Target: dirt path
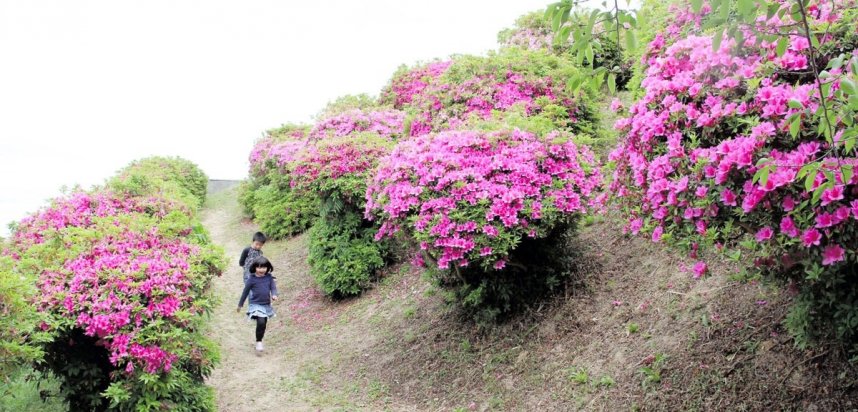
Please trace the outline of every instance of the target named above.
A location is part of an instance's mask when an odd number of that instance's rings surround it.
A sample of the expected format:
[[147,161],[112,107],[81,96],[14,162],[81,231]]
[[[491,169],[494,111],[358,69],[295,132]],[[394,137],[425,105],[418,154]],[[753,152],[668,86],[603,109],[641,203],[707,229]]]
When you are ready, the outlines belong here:
[[241,250],[247,245],[252,234],[257,229],[251,224],[243,221],[233,188],[212,194],[209,198],[203,213],[203,222],[210,232],[214,242],[222,246],[230,260],[230,265],[222,277],[215,281],[215,290],[222,303],[215,310],[211,324],[211,334],[221,347],[221,362],[208,381],[216,389],[218,409],[224,411],[316,410],[299,399],[290,397],[287,391],[282,390],[282,382],[293,379],[299,369],[300,355],[293,350],[284,350],[284,343],[291,340],[290,331],[284,305],[294,298],[294,288],[289,287],[295,276],[307,271],[304,248],[271,241],[263,250],[274,262],[282,297],[280,301],[274,304],[276,311],[281,314],[270,321],[265,338],[266,350],[259,356],[254,349],[254,324],[247,321],[243,313],[236,313],[235,309],[242,285],[241,270],[236,263]]

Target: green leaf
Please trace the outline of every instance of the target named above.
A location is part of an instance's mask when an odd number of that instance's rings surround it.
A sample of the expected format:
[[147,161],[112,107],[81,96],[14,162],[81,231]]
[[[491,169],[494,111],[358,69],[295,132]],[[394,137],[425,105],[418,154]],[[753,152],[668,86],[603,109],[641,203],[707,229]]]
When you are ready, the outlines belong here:
[[572,30],[572,26],[562,26],[560,30],[557,37],[560,43],[564,42],[568,39],[570,34]]
[[756,15],[754,12],[755,9],[754,4],[754,0],[738,0],[737,8],[739,13],[743,18],[743,20],[747,21]]
[[556,12],[553,14],[552,23],[552,31],[556,32],[558,31],[561,24],[561,21],[562,13],[554,11]]
[[801,117],[796,115],[790,123],[789,129],[790,133],[793,138],[797,137],[800,131],[801,123]]
[[831,182],[826,182],[818,187],[813,193],[812,200],[811,198],[811,203],[814,204],[818,203],[819,200],[823,192],[831,186]]
[[840,83],[841,89],[850,95],[854,95],[858,94],[858,87],[852,79],[848,78],[843,78]]
[[752,182],[756,182],[759,181],[760,185],[766,185],[771,169],[771,165],[766,165],[758,170],[752,178]]
[[568,21],[571,8],[565,8],[561,14],[560,24],[562,25]]
[[553,15],[558,7],[559,3],[552,3],[547,6],[545,11],[544,14],[544,18],[549,21],[553,19]]
[[713,51],[716,51],[720,49],[720,45],[722,41],[724,29],[723,27],[717,30],[714,35],[713,40]]
[[832,70],[836,70],[842,67],[844,62],[843,61],[843,57],[842,55],[838,57],[833,59],[829,62],[829,66]]
[[719,16],[723,21],[727,21],[729,17],[730,9],[730,1],[724,1],[721,6],[721,7],[719,11]]
[[637,48],[637,39],[634,31],[633,30],[629,30],[625,32],[625,37],[627,50],[628,52],[632,52],[636,50]]
[[767,8],[767,20],[772,18],[781,6],[780,3],[770,3]]
[[814,162],[804,166],[808,168],[807,174],[805,178],[805,190],[808,192],[812,190],[813,184],[817,175],[817,171],[820,166],[818,162]]
[[801,102],[795,99],[790,99],[788,102],[788,107],[795,109],[802,109],[804,108]]
[[784,36],[779,38],[776,45],[776,53],[778,57],[782,57],[785,52],[789,44],[789,40],[788,37]]
[[592,44],[588,44],[588,45],[585,51],[585,56],[591,68],[594,67],[594,53],[593,49]]
[[691,0],[692,9],[695,14],[698,14],[701,10],[703,4],[703,0]]
[[845,143],[844,146],[845,146],[846,154],[850,154],[855,146],[856,140],[858,140],[858,129],[848,129],[843,135],[842,138]]
[[615,95],[616,91],[616,75],[613,73],[609,73],[607,77],[608,88],[610,93]]
[[841,167],[841,171],[844,184],[848,184],[851,180],[853,176],[853,166],[851,165],[844,165]]

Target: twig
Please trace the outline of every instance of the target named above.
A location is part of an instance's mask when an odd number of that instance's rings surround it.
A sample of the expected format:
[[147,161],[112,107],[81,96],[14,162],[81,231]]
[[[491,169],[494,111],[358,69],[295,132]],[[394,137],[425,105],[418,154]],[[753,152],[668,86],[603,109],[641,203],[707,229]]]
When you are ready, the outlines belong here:
[[827,349],[819,354],[818,354],[799,363],[793,364],[787,371],[787,372],[781,380],[780,385],[784,385],[785,382],[789,377],[794,369],[801,365],[807,364],[807,363],[827,354],[831,349]]

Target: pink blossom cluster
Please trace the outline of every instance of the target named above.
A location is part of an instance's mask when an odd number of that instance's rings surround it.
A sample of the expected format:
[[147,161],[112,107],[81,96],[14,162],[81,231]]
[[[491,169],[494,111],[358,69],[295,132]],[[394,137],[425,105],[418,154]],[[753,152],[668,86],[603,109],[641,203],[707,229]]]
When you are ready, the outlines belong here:
[[390,85],[383,90],[380,101],[387,102],[397,109],[402,109],[407,105],[411,104],[414,96],[422,94],[424,90],[432,84],[436,83],[438,78],[447,70],[453,61],[441,61],[432,63],[419,67],[404,71],[403,73],[395,75]]
[[81,192],[75,192],[63,198],[55,199],[50,207],[44,209],[38,213],[24,218],[18,222],[16,230],[13,234],[13,240],[18,248],[27,247],[44,242],[45,233],[52,233],[70,226],[77,227],[87,227],[92,225],[95,219],[122,215],[130,213],[139,213],[148,212],[157,217],[162,217],[171,211],[178,210],[188,213],[187,207],[177,202],[161,197],[154,196],[146,198],[121,198],[107,191],[93,193]]
[[251,176],[260,177],[273,170],[283,170],[288,168],[299,157],[302,150],[307,144],[309,140],[306,133],[302,130],[295,130],[285,134],[275,135],[268,135],[256,142],[250,153],[249,159]]
[[[480,119],[489,119],[494,111],[506,111],[517,105],[522,105],[526,116],[541,113],[545,104],[553,104],[565,107],[568,112],[568,124],[576,121],[577,105],[565,89],[565,84],[550,77],[529,72],[532,68],[527,65],[509,68],[502,62],[494,61],[502,58],[489,56],[482,59],[476,68],[468,67],[457,71],[457,61],[414,68],[394,78],[391,85],[382,93],[381,101],[391,104],[397,109],[406,110],[413,114],[410,135],[415,136],[458,128],[474,116]],[[456,71],[456,76],[449,75],[450,71]],[[420,78],[419,83],[408,79]],[[464,79],[459,71],[467,73]],[[412,87],[402,87],[403,82]],[[439,70],[442,66],[446,72]]]
[[355,109],[322,120],[314,125],[309,134],[310,139],[315,140],[333,137],[340,137],[359,132],[371,132],[376,133],[391,140],[396,140],[401,136],[405,113],[397,110],[388,110],[366,111]]
[[[97,339],[109,350],[111,363],[131,373],[137,365],[148,373],[169,372],[178,355],[163,349],[176,343],[159,334],[170,328],[186,329],[187,322],[176,315],[182,310],[194,314],[203,310],[194,300],[199,294],[199,275],[192,271],[191,264],[200,260],[201,247],[187,242],[181,235],[190,233],[190,228],[180,232],[180,236],[162,234],[157,226],[142,230],[133,226],[140,217],[160,219],[179,209],[174,203],[160,198],[120,198],[107,191],[93,193],[77,192],[54,201],[51,207],[23,220],[18,226],[13,238],[13,257],[25,263],[26,257],[40,261],[38,310],[54,315],[57,328],[74,327]],[[49,256],[40,245],[49,241],[58,242]]]
[[360,207],[366,187],[366,182],[377,165],[380,158],[389,153],[392,143],[388,141],[389,136],[384,137],[374,133],[363,132],[317,142],[307,148],[291,173],[291,187],[303,190],[308,190],[314,193],[336,190],[347,201],[353,201]]
[[595,196],[601,184],[601,177],[594,155],[585,147],[578,147],[565,136],[555,132],[543,139],[529,133],[516,130],[488,133],[475,131],[448,131],[416,137],[399,143],[390,155],[382,159],[366,193],[366,218],[380,220],[381,227],[376,237],[380,239],[402,230],[412,235],[420,244],[420,248],[443,269],[477,262],[483,267],[503,268],[509,253],[523,236],[542,237],[563,219],[600,209],[600,199]]
[[[649,45],[646,76],[642,83],[645,94],[629,110],[629,116],[615,123],[625,138],[609,157],[616,166],[610,188],[621,207],[631,215],[627,229],[634,233],[647,231],[657,243],[666,232],[685,237],[690,232],[709,239],[730,236],[721,229],[740,226],[757,238],[771,254],[782,254],[799,247],[801,254],[813,256],[825,266],[846,260],[844,248],[854,247],[853,231],[858,217],[858,179],[854,176],[844,179],[843,166],[858,164],[858,159],[839,150],[809,128],[808,115],[820,106],[818,87],[800,74],[808,68],[807,39],[795,33],[781,58],[775,51],[776,44],[757,40],[753,33],[746,30],[744,44],[737,54],[734,42],[726,37],[715,51],[712,36],[680,35],[682,28],[700,24],[699,18],[683,17]],[[822,168],[811,172],[812,185],[808,188],[799,173],[803,166],[822,158]],[[782,21],[776,16],[758,21],[760,27],[783,27],[790,13]],[[802,122],[797,139],[790,133],[790,120],[793,115],[801,116]],[[830,12],[818,13],[814,25],[833,17]],[[835,121],[835,142],[846,126]],[[705,262],[695,266],[695,276],[705,273]],[[838,41],[832,35],[819,39],[822,44]],[[813,201],[815,191],[819,202]]]
[[553,46],[554,36],[550,29],[546,28],[522,28],[515,31],[501,44],[506,47],[515,46],[533,50],[551,50]]

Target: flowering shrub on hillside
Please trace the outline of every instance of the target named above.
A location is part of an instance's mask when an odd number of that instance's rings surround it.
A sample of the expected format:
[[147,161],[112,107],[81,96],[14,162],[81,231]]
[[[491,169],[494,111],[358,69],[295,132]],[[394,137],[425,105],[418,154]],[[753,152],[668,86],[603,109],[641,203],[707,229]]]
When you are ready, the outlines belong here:
[[450,61],[433,63],[411,69],[401,69],[381,94],[380,101],[410,114],[409,130],[412,137],[462,127],[471,119],[489,119],[496,113],[502,113],[519,106],[527,116],[542,116],[551,121],[556,128],[573,131],[592,131],[590,122],[596,117],[585,104],[587,97],[582,94],[574,95],[566,90],[565,79],[578,72],[569,60],[543,51],[530,51],[517,48],[508,48],[484,57],[462,56]]
[[544,10],[539,10],[523,15],[516,20],[514,27],[505,29],[498,33],[498,43],[503,47],[519,47],[532,50],[540,50],[538,49],[550,50],[554,50],[554,35],[551,29],[551,24],[545,16]]
[[529,133],[517,130],[483,134],[471,131],[452,131],[429,135],[401,142],[389,157],[383,160],[367,192],[367,218],[377,218],[382,224],[378,238],[390,236],[402,229],[415,238],[441,269],[476,264],[487,269],[503,267],[510,252],[523,237],[544,237],[553,225],[572,215],[585,213],[599,204],[594,192],[600,185],[601,176],[592,153],[585,147],[578,147],[559,134],[540,139]]
[[[202,314],[213,308],[209,288],[212,277],[221,273],[224,265],[222,252],[208,243],[206,233],[193,218],[194,208],[201,200],[189,204],[181,197],[170,199],[162,195],[192,184],[201,173],[198,169],[182,178],[161,182],[174,189],[159,191],[158,179],[142,180],[134,176],[148,169],[140,165],[171,161],[163,159],[147,159],[125,168],[107,187],[91,193],[76,192],[54,201],[51,206],[21,221],[16,228],[8,255],[14,259],[14,271],[36,275],[39,292],[34,302],[37,309],[49,316],[40,328],[53,337],[45,345],[44,366],[64,380],[63,389],[72,407],[82,409],[131,408],[147,405],[176,410],[213,410],[213,396],[202,380],[212,369],[217,356],[212,343],[201,334]],[[170,166],[177,170],[187,166],[183,161]]]
[[[479,307],[483,300],[494,300],[499,295],[505,295],[500,311],[506,311],[518,292],[507,289],[509,277],[500,273],[512,274],[518,270],[503,270],[509,266],[520,268],[526,264],[517,260],[515,252],[530,240],[556,236],[555,229],[571,227],[575,217],[598,209],[601,201],[595,194],[602,181],[598,166],[591,152],[585,147],[578,147],[565,135],[555,133],[543,138],[519,130],[495,132],[451,131],[417,137],[401,142],[388,157],[383,159],[367,191],[366,217],[380,221],[381,227],[375,238],[382,239],[400,232],[415,243],[423,253],[418,258],[418,264],[425,259],[444,274],[458,274],[465,282],[461,300]],[[536,275],[525,268],[525,274],[513,275],[519,277]],[[496,317],[498,309],[494,307],[488,318]],[[546,261],[552,257],[540,255]],[[467,269],[469,276],[461,276]]]
[[[829,70],[818,87],[810,70],[809,41],[799,33],[793,33],[786,42],[759,36],[747,29],[741,47],[726,38],[714,49],[712,35],[679,35],[699,25],[700,17],[686,12],[650,43],[642,96],[629,110],[629,117],[616,122],[625,138],[609,158],[616,165],[610,189],[620,206],[630,215],[628,231],[649,233],[655,242],[672,237],[695,250],[698,242],[727,242],[747,232],[757,241],[742,243],[756,258],[755,264],[769,271],[785,273],[802,286],[802,295],[789,323],[801,343],[813,335],[811,324],[829,324],[839,337],[854,339],[858,330],[851,319],[858,318],[857,306],[840,306],[858,300],[858,289],[842,286],[848,283],[843,273],[855,264],[856,226],[858,215],[854,169],[857,162],[852,149],[858,130],[854,128],[856,101],[855,70],[858,64],[834,64],[840,53],[846,52],[845,62],[858,55],[858,34],[855,29],[856,10],[851,0],[809,4],[808,13],[812,26],[827,34],[814,40],[819,42],[816,64]],[[832,133],[823,133],[824,123],[811,123],[821,111],[819,87],[831,91],[827,108],[839,108],[844,115],[830,118]],[[789,13],[756,20],[761,29],[795,30]]]
[[322,120],[315,125],[309,134],[310,139],[317,140],[333,137],[340,137],[359,132],[373,132],[392,140],[396,140],[401,136],[405,115],[402,111],[390,110],[381,110],[371,111],[351,110]]
[[0,255],[0,307],[3,311],[3,315],[0,319],[0,376],[7,378],[19,367],[39,359],[44,355],[41,348],[34,344],[44,339],[44,334],[38,327],[44,319],[44,314],[37,312],[30,302],[37,293],[32,276],[24,276],[14,270],[14,260],[12,256]]
[[[352,109],[321,120],[311,128],[292,128],[285,132],[259,140],[251,153],[251,182],[243,188],[241,199],[246,211],[253,217],[263,231],[273,238],[279,238],[304,231],[311,225],[318,213],[318,194],[313,190],[329,190],[323,185],[330,184],[336,185],[348,181],[353,184],[352,190],[360,195],[346,197],[362,199],[365,183],[355,180],[358,175],[365,178],[381,148],[401,137],[405,113],[394,110],[380,110],[367,111]],[[387,142],[379,146],[372,146],[377,139],[359,137],[369,135],[378,137]],[[344,175],[351,179],[337,180]]]
[[311,228],[309,241],[311,273],[326,294],[339,297],[358,294],[367,287],[376,270],[383,267],[387,249],[385,243],[375,241],[376,228],[362,219],[367,181],[374,171],[380,158],[388,153],[393,144],[388,137],[371,132],[354,133],[319,141],[308,149],[300,164],[294,169],[293,190],[310,194],[318,199],[320,215]]
[[297,125],[285,125],[281,128],[267,131],[265,137],[256,142],[249,156],[250,165],[249,178],[240,188],[239,199],[246,213],[260,225],[260,229],[271,238],[276,239],[302,232],[310,226],[316,215],[314,199],[291,191],[292,170],[298,162],[309,144],[309,126]]

